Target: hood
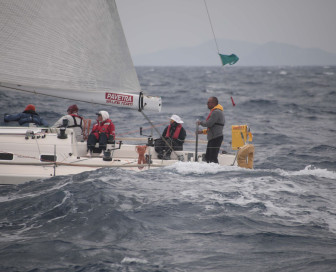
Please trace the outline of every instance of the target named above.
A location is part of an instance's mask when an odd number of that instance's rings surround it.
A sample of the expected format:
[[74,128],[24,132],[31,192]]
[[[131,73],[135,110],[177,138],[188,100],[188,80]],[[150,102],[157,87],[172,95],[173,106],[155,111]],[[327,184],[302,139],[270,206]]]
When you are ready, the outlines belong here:
[[222,111],[223,111],[223,107],[219,104],[215,106],[212,110],[218,109]]
[[99,111],[99,115],[100,113],[102,117],[102,120],[103,122],[107,120],[108,118],[109,120],[109,113],[106,111]]

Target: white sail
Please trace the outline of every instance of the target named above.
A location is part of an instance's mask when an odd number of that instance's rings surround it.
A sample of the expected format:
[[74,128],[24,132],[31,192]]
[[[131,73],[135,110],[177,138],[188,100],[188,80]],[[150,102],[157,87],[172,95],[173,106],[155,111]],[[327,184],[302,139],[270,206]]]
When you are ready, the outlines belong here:
[[155,110],[161,110],[161,99],[153,97],[139,95],[141,89],[125,38],[116,5],[114,0],[33,0],[26,1],[19,0],[0,0],[0,57],[0,90],[21,90],[89,102],[135,108],[144,105],[144,109]]

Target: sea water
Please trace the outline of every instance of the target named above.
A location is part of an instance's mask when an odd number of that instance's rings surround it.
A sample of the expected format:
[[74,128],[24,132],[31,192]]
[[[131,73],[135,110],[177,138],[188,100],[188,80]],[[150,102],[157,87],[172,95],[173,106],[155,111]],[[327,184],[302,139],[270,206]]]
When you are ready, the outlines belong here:
[[[222,150],[231,153],[231,125],[247,124],[251,130],[255,147],[254,170],[203,163],[180,162],[168,167],[139,172],[117,169],[102,169],[71,176],[59,176],[15,186],[0,186],[0,271],[223,271],[336,271],[336,67],[137,67],[140,83],[145,93],[163,97],[162,113],[145,112],[161,133],[172,114],[177,114],[183,119],[188,139],[194,139],[195,120],[207,118],[208,111],[206,103],[209,96],[216,96],[224,109],[226,120]],[[1,114],[22,112],[27,103],[33,103],[38,113],[51,124],[63,115],[72,101],[25,94],[0,92]],[[143,134],[157,136],[140,112],[76,102],[82,115],[93,120],[98,110],[107,110],[116,127],[118,136],[139,136],[139,126],[143,127]],[[193,149],[195,144],[186,144],[185,149]]]

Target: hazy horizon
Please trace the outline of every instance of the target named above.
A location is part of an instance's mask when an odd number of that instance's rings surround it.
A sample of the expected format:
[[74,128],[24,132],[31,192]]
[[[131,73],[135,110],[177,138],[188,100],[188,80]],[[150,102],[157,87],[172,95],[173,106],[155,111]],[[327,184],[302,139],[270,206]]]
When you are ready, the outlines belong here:
[[[317,48],[336,55],[336,36],[333,28],[336,22],[334,14],[336,7],[336,0],[285,0],[281,1],[271,0],[256,0],[252,1],[240,0],[206,0],[214,31],[217,39],[225,39],[262,44],[269,42],[283,43],[304,48]],[[132,55],[139,55],[156,52],[162,50],[198,45],[214,39],[203,0],[172,0],[168,1],[160,0],[116,0],[127,41]],[[219,51],[226,51],[225,45],[219,44]],[[216,51],[215,43],[212,50]]]

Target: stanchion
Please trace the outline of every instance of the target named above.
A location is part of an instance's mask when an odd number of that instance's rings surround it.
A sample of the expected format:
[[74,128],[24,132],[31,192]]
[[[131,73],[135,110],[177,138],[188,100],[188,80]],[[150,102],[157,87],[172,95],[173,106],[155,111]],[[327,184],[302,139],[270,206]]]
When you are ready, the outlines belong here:
[[198,160],[198,128],[199,130],[198,119],[196,122],[196,129],[195,133],[196,133],[195,150],[195,157],[194,161],[197,162]]

